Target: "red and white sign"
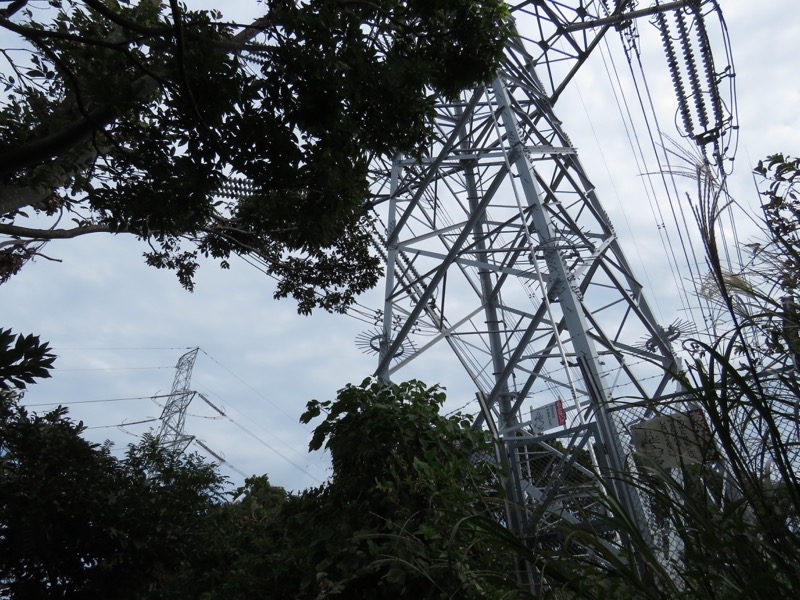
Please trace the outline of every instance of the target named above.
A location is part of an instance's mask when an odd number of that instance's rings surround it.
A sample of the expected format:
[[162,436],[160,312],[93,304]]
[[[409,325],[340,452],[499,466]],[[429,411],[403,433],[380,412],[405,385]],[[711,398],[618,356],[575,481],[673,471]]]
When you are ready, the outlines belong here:
[[530,415],[530,424],[533,430],[540,433],[566,425],[566,411],[564,410],[562,401],[559,398],[556,402],[532,409]]

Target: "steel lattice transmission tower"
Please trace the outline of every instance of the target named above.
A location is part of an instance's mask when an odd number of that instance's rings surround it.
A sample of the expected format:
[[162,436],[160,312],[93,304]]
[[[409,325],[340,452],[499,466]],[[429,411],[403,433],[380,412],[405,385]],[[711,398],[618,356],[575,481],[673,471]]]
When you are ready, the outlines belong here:
[[[458,101],[438,104],[435,143],[423,159],[400,156],[377,169],[375,203],[387,227],[382,241],[387,261],[386,288],[381,327],[372,344],[380,348],[378,374],[387,381],[440,345],[448,344],[473,382],[481,407],[475,422],[492,431],[509,463],[511,476],[508,486],[517,507],[527,507],[511,521],[526,536],[546,530],[553,516],[579,522],[602,489],[613,494],[646,537],[653,533],[644,501],[614,475],[630,469],[629,407],[636,403],[639,419],[655,415],[659,400],[678,391],[673,375],[680,367],[671,345],[681,328],[660,326],[619,244],[615,230],[555,111],[561,94],[604,35],[640,17],[694,13],[694,21],[701,20],[700,2],[671,2],[635,11],[631,2],[539,1],[510,2],[519,35],[509,42],[500,73],[490,86],[469,91]],[[724,124],[715,107],[703,121],[702,143],[717,137]]]
[[199,348],[195,348],[180,357],[176,366],[176,374],[170,394],[166,401],[160,418],[161,426],[156,436],[160,446],[172,452],[182,453],[195,437],[184,433],[186,411],[195,394],[189,388],[192,372]]

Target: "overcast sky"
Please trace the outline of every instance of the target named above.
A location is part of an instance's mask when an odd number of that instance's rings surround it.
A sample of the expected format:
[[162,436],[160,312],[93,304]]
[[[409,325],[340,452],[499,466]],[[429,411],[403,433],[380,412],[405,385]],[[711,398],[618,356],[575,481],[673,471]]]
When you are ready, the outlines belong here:
[[[162,409],[149,397],[170,391],[178,358],[191,347],[201,346],[191,385],[227,414],[224,419],[197,397],[189,408],[186,429],[247,474],[268,473],[273,482],[295,490],[320,483],[327,475],[325,458],[305,453],[311,429],[297,422],[308,399],[331,399],[340,387],[370,375],[377,361],[355,346],[355,336],[371,327],[347,316],[319,314],[309,318],[297,316],[292,301],[274,301],[272,280],[238,259],[225,272],[210,264],[200,267],[194,294],[182,290],[173,274],[146,267],[142,259],[143,245],[122,235],[49,243],[45,253],[63,262],[36,260],[0,289],[0,325],[48,339],[59,356],[53,378],[30,389],[25,401],[38,410],[49,408],[45,403],[63,403],[90,428],[86,436],[97,441],[112,439],[120,450],[155,423],[116,427],[120,424],[157,418]],[[795,0],[721,0],[730,31],[737,76],[740,140],[732,189],[737,198],[752,205],[756,199],[749,167],[772,152],[800,153],[800,80],[797,63],[800,49],[800,7]],[[640,207],[625,205],[626,190],[640,179],[630,158],[625,155],[621,128],[602,77],[588,71],[578,79],[566,111],[555,108],[614,219],[630,255],[642,258],[642,269],[654,275],[665,268],[646,252],[656,226],[639,223]],[[442,377],[456,381],[451,365],[428,359],[414,374],[432,383]],[[676,313],[667,293],[650,294],[667,323]],[[245,17],[255,2],[233,0],[225,17]],[[454,396],[447,407],[455,408],[469,399],[467,387],[448,382]],[[378,294],[371,294],[362,303],[378,309]],[[668,84],[666,71],[648,75]],[[236,482],[242,481],[238,473],[222,468]]]

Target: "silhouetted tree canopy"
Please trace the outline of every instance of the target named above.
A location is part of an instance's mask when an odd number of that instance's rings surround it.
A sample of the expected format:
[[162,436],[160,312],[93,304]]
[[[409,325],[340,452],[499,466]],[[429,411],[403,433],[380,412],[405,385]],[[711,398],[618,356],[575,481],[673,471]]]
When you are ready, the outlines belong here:
[[0,282],[15,274],[28,259],[41,253],[42,242],[100,232],[133,234],[149,245],[144,257],[151,266],[174,269],[183,285],[191,290],[200,255],[214,257],[226,268],[231,253],[257,257],[279,281],[277,296],[295,296],[303,313],[316,306],[342,311],[356,294],[376,284],[380,261],[370,254],[369,218],[365,209],[370,159],[400,152],[419,154],[429,139],[435,96],[451,96],[491,78],[508,34],[507,8],[501,0],[394,0],[378,2],[331,0],[253,2],[253,11],[263,15],[248,23],[231,23],[217,10],[196,10],[176,1],[55,0],[45,3],[23,1],[8,3],[0,12],[0,26],[7,41],[0,57],[0,84],[6,89],[0,110],[0,232],[9,238],[0,247]]

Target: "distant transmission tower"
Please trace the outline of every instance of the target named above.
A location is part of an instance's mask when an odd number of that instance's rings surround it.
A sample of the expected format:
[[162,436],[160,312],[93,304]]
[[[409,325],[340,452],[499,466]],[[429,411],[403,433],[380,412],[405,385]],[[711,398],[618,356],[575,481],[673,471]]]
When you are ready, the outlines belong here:
[[[664,548],[666,563],[681,552],[667,540],[654,540],[660,533],[645,499],[618,476],[636,469],[630,428],[667,410],[665,400],[678,391],[674,376],[680,365],[671,345],[689,326],[682,322],[661,326],[620,246],[615,230],[554,109],[564,90],[607,32],[620,30],[629,47],[638,38],[630,31],[638,17],[652,18],[664,35],[669,69],[676,88],[686,136],[709,151],[711,165],[720,165],[730,127],[717,91],[718,79],[708,48],[704,19],[719,8],[714,1],[675,1],[636,11],[631,1],[540,0],[509,2],[519,34],[510,38],[501,70],[491,85],[467,92],[461,99],[437,105],[436,140],[425,157],[398,156],[376,169],[375,205],[387,227],[381,243],[387,262],[385,297],[379,330],[368,342],[379,354],[378,375],[388,381],[415,360],[425,360],[442,344],[450,347],[477,391],[476,426],[486,426],[502,449],[509,468],[508,492],[513,506],[507,522],[524,537],[559,536],[558,522],[586,523],[587,515],[602,510],[601,495],[610,494],[653,548]],[[681,52],[687,66],[682,72],[677,62]],[[669,37],[673,20],[679,37]],[[643,198],[628,198],[631,207]]]
[[186,411],[195,394],[189,387],[193,368],[199,349],[195,348],[180,357],[176,366],[176,374],[170,395],[165,403],[160,419],[162,424],[156,436],[160,446],[177,454],[182,453],[195,437],[184,433]]

